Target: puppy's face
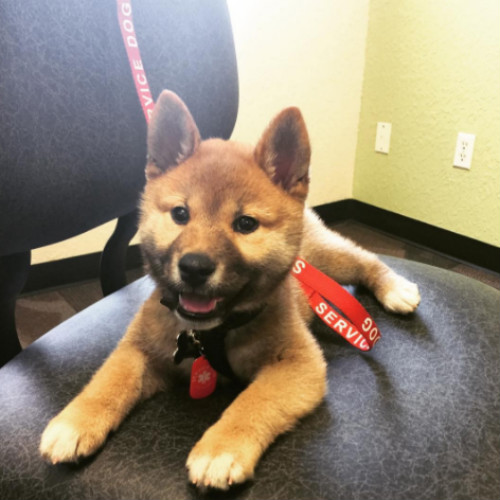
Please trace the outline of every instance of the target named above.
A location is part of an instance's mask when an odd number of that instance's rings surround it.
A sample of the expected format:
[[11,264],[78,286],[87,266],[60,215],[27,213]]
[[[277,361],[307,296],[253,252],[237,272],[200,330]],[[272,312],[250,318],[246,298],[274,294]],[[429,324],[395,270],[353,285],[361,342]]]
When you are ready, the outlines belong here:
[[181,318],[197,328],[210,328],[222,322],[232,311],[249,311],[262,307],[269,293],[286,277],[299,250],[302,233],[303,206],[308,184],[309,145],[302,117],[296,108],[285,110],[271,123],[254,150],[238,144],[217,139],[201,141],[192,117],[178,96],[164,91],[157,102],[148,133],[148,179],[143,198],[140,229],[143,253],[148,270],[160,287],[165,304]]

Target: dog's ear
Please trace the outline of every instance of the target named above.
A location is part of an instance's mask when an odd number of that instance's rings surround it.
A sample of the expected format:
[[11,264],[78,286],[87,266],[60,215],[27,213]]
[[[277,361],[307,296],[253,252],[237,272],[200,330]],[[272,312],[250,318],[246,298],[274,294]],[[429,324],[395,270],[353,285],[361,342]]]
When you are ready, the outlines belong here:
[[266,172],[274,183],[281,186],[292,195],[302,199],[307,195],[309,179],[308,173],[311,153],[308,135],[304,120],[299,109],[295,107],[291,107],[284,110],[275,117],[264,132],[254,151],[255,160]]
[[147,143],[148,157],[146,168],[146,175],[148,179],[154,178],[180,163],[192,155],[200,143],[200,134],[193,118],[183,101],[174,92],[163,90],[154,107],[148,127]]

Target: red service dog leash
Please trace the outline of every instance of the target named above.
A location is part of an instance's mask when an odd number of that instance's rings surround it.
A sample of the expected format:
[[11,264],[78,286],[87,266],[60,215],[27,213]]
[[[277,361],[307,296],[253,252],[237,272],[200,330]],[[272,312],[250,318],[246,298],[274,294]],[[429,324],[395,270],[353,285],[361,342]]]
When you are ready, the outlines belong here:
[[145,116],[146,122],[149,123],[152,111],[154,106],[154,102],[147,80],[140,53],[133,23],[132,14],[132,10],[130,1],[124,0],[117,0],[117,9],[120,28],[124,44],[127,54],[137,94]]

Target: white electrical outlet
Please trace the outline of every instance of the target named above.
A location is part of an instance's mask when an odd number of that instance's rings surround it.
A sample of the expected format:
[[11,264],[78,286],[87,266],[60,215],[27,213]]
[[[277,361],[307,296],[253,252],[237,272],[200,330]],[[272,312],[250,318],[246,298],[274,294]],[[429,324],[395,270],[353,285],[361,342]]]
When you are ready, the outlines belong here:
[[475,139],[475,135],[461,132],[459,132],[457,140],[454,159],[453,166],[466,169],[470,169]]
[[377,125],[376,137],[375,146],[375,151],[381,153],[388,154],[390,146],[390,140],[392,127],[391,123],[383,122],[378,122]]

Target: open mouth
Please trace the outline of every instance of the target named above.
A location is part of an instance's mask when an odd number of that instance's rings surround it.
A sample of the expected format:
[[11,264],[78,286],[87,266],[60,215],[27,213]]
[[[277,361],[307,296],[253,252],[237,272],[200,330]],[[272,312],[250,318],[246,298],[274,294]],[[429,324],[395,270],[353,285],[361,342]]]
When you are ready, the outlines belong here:
[[190,293],[181,293],[179,296],[179,304],[177,310],[180,315],[190,319],[196,319],[200,320],[212,318],[218,316],[218,304],[223,300],[220,298],[211,298],[196,294]]

